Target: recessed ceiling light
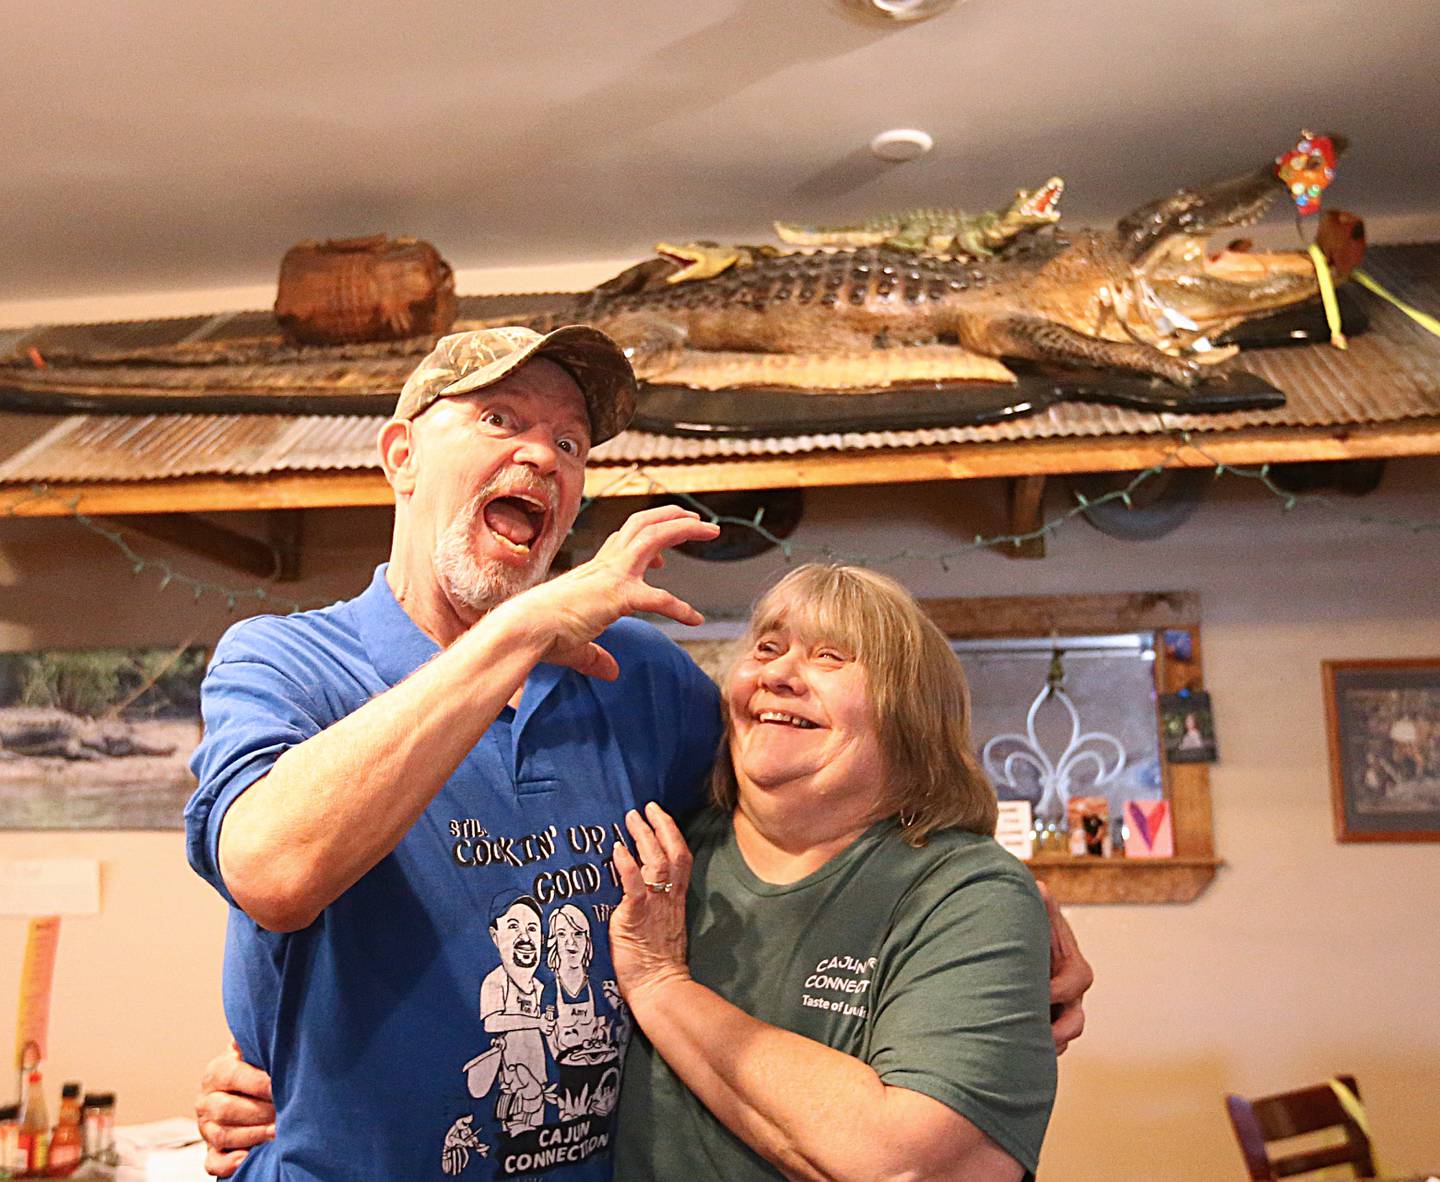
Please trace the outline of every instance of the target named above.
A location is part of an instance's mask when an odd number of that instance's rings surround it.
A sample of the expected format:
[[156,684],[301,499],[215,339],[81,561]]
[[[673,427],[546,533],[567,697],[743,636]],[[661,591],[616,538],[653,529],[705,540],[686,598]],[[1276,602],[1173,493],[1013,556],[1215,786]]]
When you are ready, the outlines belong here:
[[868,15],[896,21],[913,21],[927,19],[953,7],[957,0],[847,0],[849,6]]
[[934,145],[933,138],[924,130],[909,128],[887,130],[876,135],[870,142],[870,151],[881,159],[894,162],[903,162],[916,159],[930,152]]

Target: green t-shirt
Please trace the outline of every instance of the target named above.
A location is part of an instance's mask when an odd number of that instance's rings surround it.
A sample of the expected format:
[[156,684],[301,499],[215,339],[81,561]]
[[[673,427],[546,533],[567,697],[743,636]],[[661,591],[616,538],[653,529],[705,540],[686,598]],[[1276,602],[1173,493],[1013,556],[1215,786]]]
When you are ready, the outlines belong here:
[[[952,830],[937,833],[919,850],[903,843],[893,820],[878,824],[814,873],[795,883],[772,886],[753,875],[737,848],[730,819],[710,810],[688,828],[695,862],[687,904],[692,976],[749,1014],[853,1055],[869,1064],[886,1084],[927,1094],[968,1119],[1026,1168],[1034,1172],[1056,1088],[1056,1062],[1048,1020],[1049,924],[1033,879],[1024,866],[989,838]],[[718,1122],[674,1075],[638,1029],[630,1045],[622,1084],[616,1152],[616,1182],[771,1179],[782,1175]]]

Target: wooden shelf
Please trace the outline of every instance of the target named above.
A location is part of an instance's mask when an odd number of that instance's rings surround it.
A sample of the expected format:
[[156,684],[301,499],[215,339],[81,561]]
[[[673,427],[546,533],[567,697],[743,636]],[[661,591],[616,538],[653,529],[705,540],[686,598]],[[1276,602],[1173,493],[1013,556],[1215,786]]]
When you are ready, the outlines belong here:
[[1186,857],[1141,859],[1047,856],[1034,858],[1027,863],[1037,879],[1048,886],[1058,902],[1066,904],[1122,903],[1180,903],[1193,901],[1208,886],[1224,863],[1219,859]]
[[[1173,434],[1092,438],[1041,439],[909,449],[809,453],[674,462],[592,463],[585,474],[587,497],[645,496],[658,492],[696,493],[767,488],[837,486],[1140,470],[1161,461],[1178,467],[1440,455],[1440,418],[1401,423],[1355,427],[1297,427],[1208,432],[1196,440],[1202,447],[1181,447]],[[48,494],[37,495],[27,486],[0,487],[0,515],[45,517],[87,514],[201,513],[226,511],[392,505],[390,489],[378,470],[275,473],[267,476],[201,476],[51,485]]]

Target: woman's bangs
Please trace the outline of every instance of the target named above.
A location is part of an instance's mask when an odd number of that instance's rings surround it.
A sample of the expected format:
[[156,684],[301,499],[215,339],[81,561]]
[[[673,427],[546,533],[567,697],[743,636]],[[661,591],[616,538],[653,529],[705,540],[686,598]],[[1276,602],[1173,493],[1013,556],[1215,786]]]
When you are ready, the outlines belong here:
[[810,646],[829,644],[839,648],[864,665],[866,658],[866,638],[874,636],[880,617],[869,598],[841,572],[820,568],[806,568],[789,576],[768,593],[757,607],[750,630],[751,643],[764,634],[783,628]]

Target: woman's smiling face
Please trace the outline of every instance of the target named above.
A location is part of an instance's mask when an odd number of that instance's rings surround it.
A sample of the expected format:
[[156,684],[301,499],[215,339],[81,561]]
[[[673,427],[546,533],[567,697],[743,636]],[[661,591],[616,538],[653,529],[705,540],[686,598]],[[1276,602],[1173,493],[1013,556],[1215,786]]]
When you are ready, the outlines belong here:
[[825,808],[843,803],[878,808],[887,791],[885,768],[866,674],[853,651],[816,636],[801,613],[782,610],[760,632],[732,671],[726,694],[731,720],[731,754],[743,803],[746,792],[805,792],[814,803]]
[[831,842],[893,815],[913,846],[938,828],[955,827],[982,834],[994,833],[996,809],[995,793],[978,763],[970,733],[968,690],[950,643],[907,589],[890,577],[857,566],[805,563],[791,570],[755,603],[741,654],[726,680],[725,693],[730,758],[717,760],[712,786],[716,801],[743,818],[757,831],[766,824],[793,846],[806,827],[818,842]]

